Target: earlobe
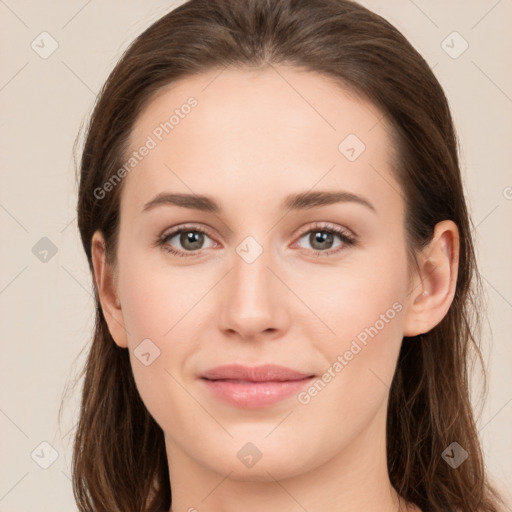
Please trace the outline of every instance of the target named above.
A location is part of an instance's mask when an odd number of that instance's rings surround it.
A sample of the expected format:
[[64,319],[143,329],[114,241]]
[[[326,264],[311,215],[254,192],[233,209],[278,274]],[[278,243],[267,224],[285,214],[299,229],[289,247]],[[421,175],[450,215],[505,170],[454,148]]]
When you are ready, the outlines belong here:
[[96,231],[93,236],[91,242],[91,252],[94,271],[94,276],[95,286],[102,310],[110,332],[116,344],[122,348],[126,348],[128,346],[126,330],[124,326],[124,320],[119,299],[117,293],[115,281],[114,270],[106,261],[105,245],[103,236],[100,231]]
[[404,336],[414,336],[428,332],[442,321],[449,309],[455,294],[458,271],[459,251],[459,234],[457,226],[453,221],[445,220],[436,225],[432,240],[421,252],[417,257],[418,265],[418,272],[410,294],[405,318],[404,331]]

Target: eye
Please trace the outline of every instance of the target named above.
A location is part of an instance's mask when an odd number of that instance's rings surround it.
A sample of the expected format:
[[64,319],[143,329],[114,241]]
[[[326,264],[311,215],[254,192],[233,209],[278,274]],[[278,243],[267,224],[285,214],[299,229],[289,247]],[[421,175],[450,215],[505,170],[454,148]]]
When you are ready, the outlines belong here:
[[[202,249],[210,247],[218,247],[218,243],[213,241],[208,230],[202,227],[196,226],[182,226],[166,234],[165,233],[158,238],[155,245],[159,245],[167,252],[179,257],[189,257],[198,256]],[[357,239],[341,228],[324,223],[320,223],[302,234],[299,239],[300,240],[307,238],[307,242],[312,246],[313,255],[318,256],[327,256],[344,250],[344,248],[357,245]],[[335,248],[331,247],[336,236],[341,242]],[[206,238],[212,240],[212,244],[206,247],[203,246]],[[182,249],[176,248],[176,244],[181,245]]]
[[[180,257],[187,257],[196,256],[198,251],[204,248],[203,246],[205,239],[205,237],[210,238],[208,231],[206,229],[195,226],[188,227],[184,226],[182,227],[162,236],[157,240],[157,244],[161,246],[167,252]],[[185,249],[176,249],[170,244],[174,238],[176,239],[175,244],[178,243]],[[217,242],[215,242],[210,246],[215,246]]]
[[[354,246],[357,242],[355,237],[354,237],[342,229],[328,224],[322,223],[307,231],[298,239],[301,240],[305,238],[312,248],[314,256],[325,256],[337,253],[341,251],[346,247]],[[336,237],[342,241],[335,249],[332,245]]]

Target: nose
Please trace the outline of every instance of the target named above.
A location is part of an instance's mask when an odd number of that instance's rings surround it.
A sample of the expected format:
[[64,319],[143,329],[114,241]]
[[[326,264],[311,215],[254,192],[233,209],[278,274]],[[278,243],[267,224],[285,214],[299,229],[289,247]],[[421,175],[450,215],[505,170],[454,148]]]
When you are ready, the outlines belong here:
[[233,258],[233,267],[223,281],[220,289],[219,312],[219,322],[221,330],[229,336],[247,340],[255,340],[261,338],[275,338],[283,335],[289,324],[289,313],[287,309],[287,288],[277,276],[278,272],[274,267],[270,251],[261,252],[262,248],[254,240],[250,240],[238,246]]

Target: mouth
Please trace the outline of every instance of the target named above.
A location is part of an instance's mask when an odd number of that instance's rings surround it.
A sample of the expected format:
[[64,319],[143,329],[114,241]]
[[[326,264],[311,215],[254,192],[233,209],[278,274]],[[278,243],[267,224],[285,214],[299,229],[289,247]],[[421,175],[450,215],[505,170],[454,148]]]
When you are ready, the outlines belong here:
[[297,393],[314,379],[315,375],[310,374],[277,365],[263,365],[255,367],[236,365],[225,365],[204,372],[200,377],[211,394],[216,398],[235,407],[246,408],[261,408],[276,404],[288,398]]

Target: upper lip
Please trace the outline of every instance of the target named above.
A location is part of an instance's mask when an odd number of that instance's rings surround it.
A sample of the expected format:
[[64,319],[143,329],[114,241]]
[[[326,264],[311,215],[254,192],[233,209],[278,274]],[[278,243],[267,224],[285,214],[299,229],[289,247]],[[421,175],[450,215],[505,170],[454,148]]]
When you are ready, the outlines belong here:
[[235,364],[230,364],[216,367],[208,370],[201,374],[201,378],[212,380],[229,380],[227,379],[257,382],[278,381],[292,381],[301,380],[314,375],[299,371],[283,366],[271,364],[266,364],[252,367]]

